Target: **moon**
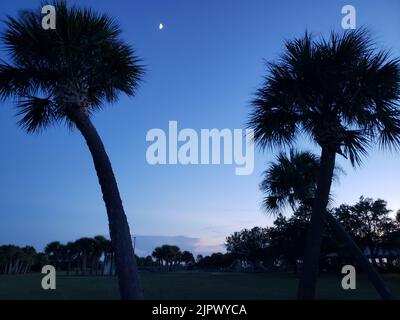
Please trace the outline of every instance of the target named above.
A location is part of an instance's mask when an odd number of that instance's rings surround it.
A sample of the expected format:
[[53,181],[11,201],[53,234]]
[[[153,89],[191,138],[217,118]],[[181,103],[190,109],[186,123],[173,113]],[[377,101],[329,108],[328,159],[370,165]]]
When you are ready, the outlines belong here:
[[163,23],[160,23],[159,26],[159,30],[162,30],[164,27]]

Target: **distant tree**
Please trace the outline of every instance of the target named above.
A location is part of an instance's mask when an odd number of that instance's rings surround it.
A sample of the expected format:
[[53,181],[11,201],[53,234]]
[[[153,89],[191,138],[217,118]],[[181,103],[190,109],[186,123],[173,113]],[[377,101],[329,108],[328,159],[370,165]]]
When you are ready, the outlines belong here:
[[141,267],[149,267],[154,265],[154,262],[152,257],[151,256],[147,256],[145,257],[137,257],[138,265]]
[[65,252],[67,267],[67,275],[70,275],[73,263],[76,260],[79,253],[77,249],[77,245],[73,242],[68,242],[65,246]]
[[195,260],[193,254],[191,252],[187,251],[183,251],[181,255],[181,259],[185,264],[194,263]]
[[260,256],[262,255],[262,251],[267,247],[269,240],[268,231],[269,230],[265,228],[255,227],[249,230],[244,228],[241,232],[236,232],[226,238],[226,242],[225,244],[228,252],[232,253],[236,257],[242,260],[248,260],[255,264],[260,260]]
[[288,267],[292,267],[295,273],[297,270],[297,260],[302,258],[304,252],[304,248],[309,220],[309,214],[307,217],[303,212],[295,211],[292,217],[288,219],[280,214],[275,220],[273,226],[268,230],[269,240],[269,249],[277,261],[278,260],[284,260]]
[[29,272],[34,264],[37,255],[36,251],[33,246],[20,247],[13,245],[5,245],[0,247],[0,274],[25,274]]
[[[96,261],[96,269],[95,273],[98,274],[99,265],[101,265],[100,275],[104,275],[105,271],[106,264],[107,264],[109,260],[109,256],[112,252],[112,248],[111,241],[105,238],[104,236],[99,235],[94,237],[96,249],[96,255],[95,253]],[[100,262],[100,258],[103,257],[103,260],[101,264]]]
[[375,200],[368,198],[360,197],[359,202],[352,206],[345,205],[341,205],[338,209],[334,210],[334,214],[344,227],[363,248],[369,249],[371,255],[372,263],[377,267],[376,259],[385,234],[388,234],[396,230],[396,225],[389,215],[390,211],[387,207],[386,201],[379,199]]
[[179,247],[178,246],[170,245],[165,244],[160,247],[156,247],[153,252],[152,255],[156,260],[161,267],[161,269],[167,271],[171,271],[175,270],[176,266],[181,260],[181,254],[182,254]]
[[153,256],[156,260],[156,262],[160,267],[162,272],[163,270],[164,262],[165,256],[164,258],[164,253],[161,248],[162,247],[157,247],[153,250],[152,254],[152,258]]
[[214,270],[218,270],[220,271],[232,264],[233,260],[235,259],[231,253],[225,253],[225,254],[218,252],[219,253],[214,253],[209,256],[205,256],[201,259],[197,261],[197,267],[201,269]]
[[63,245],[58,241],[53,241],[46,245],[44,252],[47,254],[50,262],[56,269],[60,265],[62,261],[63,249]]
[[19,274],[24,274],[29,273],[34,262],[36,257],[37,253],[34,247],[30,246],[26,246],[21,249],[22,253],[22,262],[18,271]]
[[196,263],[200,263],[203,259],[204,258],[202,254],[198,254],[196,257]]
[[47,265],[51,262],[49,262],[47,254],[43,253],[44,252],[40,252],[36,254],[33,265],[32,266],[32,271],[37,272],[41,272],[43,266]]
[[172,245],[163,245],[161,248],[163,255],[168,267],[168,271],[174,271],[177,263],[181,262],[180,261],[181,256],[181,252],[178,246]]
[[76,246],[79,253],[80,265],[81,275],[87,276],[88,266],[88,261],[92,261],[91,260],[95,246],[96,241],[92,238],[87,237],[83,237],[75,241]]
[[144,260],[144,266],[151,266],[155,263],[154,262],[151,256],[149,255],[145,257]]
[[3,273],[6,274],[10,274],[8,275],[14,274],[16,267],[20,254],[20,248],[16,246],[12,245],[5,245],[0,247],[0,255],[2,258],[0,259],[1,263],[3,266]]
[[7,272],[8,262],[6,250],[5,246],[0,246],[0,274],[6,274]]

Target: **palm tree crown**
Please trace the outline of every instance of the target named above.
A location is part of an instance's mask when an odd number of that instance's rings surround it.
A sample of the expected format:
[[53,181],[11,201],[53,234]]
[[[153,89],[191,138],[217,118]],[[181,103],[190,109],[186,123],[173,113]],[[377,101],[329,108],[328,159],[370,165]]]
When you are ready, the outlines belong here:
[[318,176],[319,164],[319,158],[310,152],[301,152],[291,149],[289,155],[283,152],[276,157],[276,161],[271,163],[269,167],[264,173],[264,178],[260,184],[260,188],[264,195],[264,199],[262,205],[266,211],[274,213],[278,212],[288,204],[294,210],[298,203],[302,203],[314,197],[316,186],[316,177]]
[[[264,210],[273,214],[278,213],[288,205],[295,211],[299,205],[311,206],[314,199],[317,186],[318,175],[320,168],[320,158],[311,152],[307,151],[299,151],[295,149],[290,149],[289,154],[282,152],[278,154],[275,161],[270,163],[270,165],[264,173],[263,179],[259,186],[264,195],[262,206]],[[341,167],[335,166],[333,179],[338,179],[339,173],[345,173]]]
[[57,16],[56,30],[44,30],[41,26],[40,10],[23,11],[17,18],[7,17],[2,38],[10,58],[9,62],[1,61],[0,66],[0,97],[4,99],[11,97],[16,99],[20,124],[30,132],[42,129],[49,124],[63,120],[69,121],[68,108],[74,107],[84,109],[86,115],[101,107],[103,103],[115,101],[120,92],[133,96],[143,73],[143,69],[132,48],[120,39],[121,30],[117,23],[106,15],[100,15],[88,9],[68,8],[65,2],[54,2]]
[[388,51],[377,51],[365,28],[360,30],[346,32],[342,35],[332,33],[328,40],[315,40],[307,33],[303,38],[286,42],[285,51],[278,62],[268,64],[269,74],[265,79],[253,102],[254,109],[250,117],[249,124],[255,131],[255,139],[262,148],[271,145],[292,145],[299,133],[303,133],[321,146],[325,146],[350,159],[353,164],[361,162],[361,155],[366,154],[368,146],[376,140],[383,146],[400,146],[400,112],[398,105],[400,94],[400,59],[391,59]]

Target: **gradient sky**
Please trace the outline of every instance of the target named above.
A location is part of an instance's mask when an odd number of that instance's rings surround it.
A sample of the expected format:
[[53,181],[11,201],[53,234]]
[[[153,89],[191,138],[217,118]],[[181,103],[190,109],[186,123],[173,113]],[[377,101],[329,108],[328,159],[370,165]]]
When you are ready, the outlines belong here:
[[[400,56],[400,1],[338,1],[192,0],[141,0],[127,1],[84,0],[72,1],[107,13],[119,21],[124,31],[123,38],[132,45],[147,67],[147,74],[135,98],[121,97],[119,102],[96,114],[93,120],[102,137],[114,167],[131,229],[135,234],[171,236],[180,235],[199,238],[203,248],[223,243],[225,236],[244,227],[270,225],[273,219],[260,210],[261,195],[258,188],[262,172],[278,150],[257,153],[254,173],[249,176],[235,176],[233,165],[210,166],[149,166],[144,155],[149,144],[145,139],[147,131],[153,128],[167,129],[169,120],[177,120],[179,128],[244,128],[249,110],[249,101],[265,74],[263,59],[270,60],[276,59],[282,50],[284,40],[302,35],[306,29],[317,35],[326,35],[331,30],[341,31],[342,5],[351,4],[357,8],[357,26],[365,25],[370,28],[381,47],[392,49],[395,55]],[[82,137],[76,132],[63,127],[52,127],[40,135],[28,135],[16,125],[15,111],[9,101],[0,106],[0,244],[11,243],[21,245],[32,244],[41,249],[44,244],[53,240],[68,241],[79,237],[109,233],[105,209],[90,155]],[[399,184],[400,178],[399,155],[373,149],[362,167],[354,170],[343,159],[337,158],[347,173],[333,188],[335,204],[356,202],[360,195],[385,199],[393,210],[400,209]],[[38,1],[0,1],[0,16],[13,15],[20,9],[36,7]],[[315,146],[303,142],[297,147],[319,151]],[[159,22],[164,24],[163,31],[158,29]]]

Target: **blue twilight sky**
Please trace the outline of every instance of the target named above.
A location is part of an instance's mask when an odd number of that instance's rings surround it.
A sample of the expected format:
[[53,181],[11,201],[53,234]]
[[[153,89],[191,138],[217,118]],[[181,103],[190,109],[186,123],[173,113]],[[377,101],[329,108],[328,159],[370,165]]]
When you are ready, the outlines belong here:
[[[263,61],[276,59],[282,50],[283,41],[303,34],[306,29],[317,35],[326,35],[331,29],[341,31],[342,5],[351,4],[357,8],[357,26],[367,25],[383,48],[392,48],[394,55],[400,56],[400,0],[327,1],[203,0],[112,0],[71,1],[89,6],[116,18],[122,26],[125,40],[132,44],[149,69],[135,99],[121,97],[119,102],[96,114],[94,122],[103,138],[115,171],[131,228],[135,234],[150,236],[175,236],[180,235],[196,238],[198,251],[217,249],[227,234],[245,227],[271,225],[272,219],[260,210],[261,195],[258,188],[262,172],[276,152],[257,153],[254,173],[249,176],[235,176],[233,165],[209,166],[151,166],[146,162],[145,153],[149,144],[145,139],[147,131],[153,128],[168,129],[168,120],[178,120],[178,128],[244,128],[249,109],[249,103],[265,72]],[[108,233],[106,214],[96,176],[88,150],[79,134],[64,127],[52,127],[40,135],[28,135],[17,127],[12,104],[8,101],[0,106],[0,243],[32,244],[40,248],[51,240],[69,241],[79,237]],[[373,149],[362,167],[354,170],[345,161],[338,161],[348,174],[341,177],[340,183],[334,185],[335,204],[355,202],[360,195],[385,198],[393,210],[400,209],[399,187],[400,175],[399,165],[400,155]],[[36,7],[39,1],[0,1],[0,16],[13,15],[20,9]],[[298,147],[319,150],[310,144],[301,143]],[[164,24],[164,30],[157,29],[160,23]]]

